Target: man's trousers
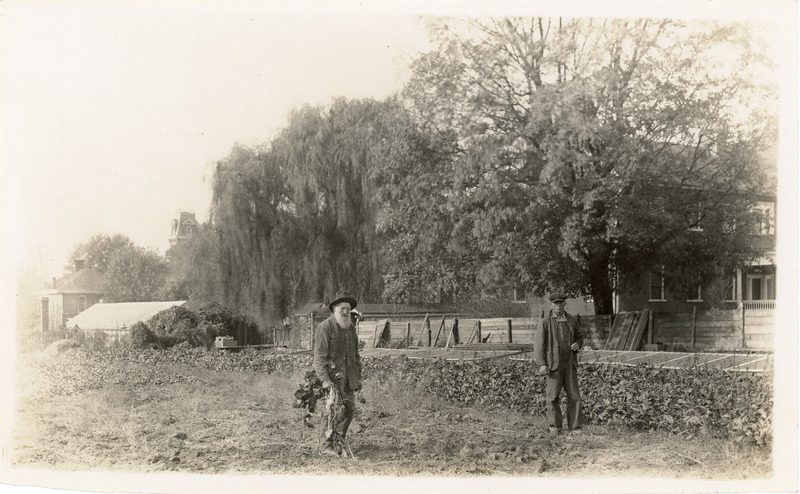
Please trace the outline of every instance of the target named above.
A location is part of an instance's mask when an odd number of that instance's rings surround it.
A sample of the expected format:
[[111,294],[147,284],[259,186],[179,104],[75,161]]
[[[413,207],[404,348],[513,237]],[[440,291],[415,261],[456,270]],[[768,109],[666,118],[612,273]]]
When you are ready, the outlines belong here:
[[562,430],[562,415],[560,407],[560,395],[563,388],[566,392],[567,398],[567,425],[570,430],[581,428],[580,399],[580,394],[578,386],[577,369],[574,355],[570,355],[567,359],[562,358],[560,366],[557,370],[549,372],[546,379],[546,385],[545,396],[547,404],[548,427]]

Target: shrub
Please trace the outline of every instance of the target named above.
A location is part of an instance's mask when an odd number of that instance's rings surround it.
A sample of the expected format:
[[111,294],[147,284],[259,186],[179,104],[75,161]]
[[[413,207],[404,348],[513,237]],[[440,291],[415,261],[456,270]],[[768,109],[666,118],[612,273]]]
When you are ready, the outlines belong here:
[[231,336],[251,342],[258,341],[258,328],[253,322],[244,317],[232,315],[224,311],[201,310],[194,312],[175,306],[160,312],[154,316],[148,321],[148,325],[153,331],[162,347],[168,348],[178,343],[185,342],[192,347],[212,347],[217,336]]
[[156,336],[144,322],[138,322],[131,326],[129,343],[135,348],[150,348],[155,346],[158,344],[158,340]]

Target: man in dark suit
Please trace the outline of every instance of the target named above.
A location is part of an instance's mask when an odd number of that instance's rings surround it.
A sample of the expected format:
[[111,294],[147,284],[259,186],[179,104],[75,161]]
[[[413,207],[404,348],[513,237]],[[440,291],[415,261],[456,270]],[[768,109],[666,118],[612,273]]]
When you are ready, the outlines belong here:
[[581,428],[580,397],[577,374],[577,353],[584,343],[579,318],[564,311],[566,296],[562,293],[554,293],[549,297],[554,307],[548,315],[542,318],[535,334],[534,347],[534,360],[539,366],[538,374],[547,376],[545,394],[547,406],[548,425],[551,433],[556,434],[562,431],[562,414],[560,408],[560,395],[563,388],[567,393],[567,428],[573,432]]
[[356,307],[358,301],[346,295],[341,295],[331,302],[328,307],[333,314],[315,328],[313,367],[323,386],[329,389],[329,399],[323,417],[323,452],[335,454],[350,453],[345,438],[355,410],[355,392],[361,388],[361,364],[358,349],[358,338],[350,311]]

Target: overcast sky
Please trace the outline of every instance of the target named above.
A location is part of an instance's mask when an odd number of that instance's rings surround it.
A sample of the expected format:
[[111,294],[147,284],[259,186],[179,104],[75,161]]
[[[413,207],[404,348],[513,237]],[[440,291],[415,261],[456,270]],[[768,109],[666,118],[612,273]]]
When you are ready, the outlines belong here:
[[[337,96],[382,98],[400,89],[408,76],[408,61],[428,46],[425,22],[413,13],[364,8],[359,4],[336,15],[334,10],[293,13],[270,2],[175,2],[13,1],[0,3],[2,47],[2,157],[4,177],[12,187],[11,195],[3,198],[11,213],[11,236],[18,263],[44,265],[47,277],[59,275],[68,255],[76,245],[99,233],[128,235],[137,245],[165,251],[171,220],[179,209],[195,211],[200,221],[207,220],[212,163],[226,156],[235,142],[251,145],[268,141],[287,121],[288,111],[303,104],[328,104]],[[737,12],[735,8],[709,11],[711,17]],[[445,9],[426,13],[471,13]],[[601,15],[605,12],[586,10],[578,13]],[[544,2],[543,13],[555,3]],[[722,4],[741,7],[742,1]]]
[[6,35],[13,47],[6,61],[7,90],[3,102],[14,136],[4,142],[16,190],[18,246],[24,258],[46,263],[49,270],[60,270],[71,248],[98,233],[124,233],[140,246],[166,250],[171,220],[179,209],[194,210],[200,221],[206,220],[210,201],[210,169],[214,161],[225,157],[235,142],[251,145],[267,141],[286,123],[289,110],[303,104],[328,104],[336,96],[383,98],[401,88],[411,56],[426,46],[425,24],[414,16],[294,15],[221,3],[188,9],[185,4],[65,2],[61,5],[29,2],[6,10]]

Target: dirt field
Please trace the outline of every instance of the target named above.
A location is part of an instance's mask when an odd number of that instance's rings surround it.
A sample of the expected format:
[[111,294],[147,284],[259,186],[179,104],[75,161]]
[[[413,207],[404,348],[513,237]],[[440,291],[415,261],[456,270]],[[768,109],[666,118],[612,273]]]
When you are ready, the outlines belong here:
[[[31,359],[21,359],[12,461],[15,466],[30,466],[64,470],[92,470],[141,472],[172,471],[213,473],[234,472],[290,474],[329,473],[415,476],[419,475],[458,476],[510,475],[550,477],[647,476],[686,479],[752,479],[768,477],[772,468],[770,451],[702,437],[681,438],[588,425],[583,433],[549,437],[543,417],[522,415],[503,410],[455,407],[397,383],[380,386],[367,380],[351,432],[351,444],[357,459],[347,460],[320,456],[317,452],[318,429],[303,426],[303,411],[292,408],[292,393],[304,379],[300,372],[289,375],[200,370],[187,364],[155,369],[145,363],[107,369],[107,374],[91,376],[101,383],[88,389],[63,392],[63,388],[82,378],[81,369],[71,365],[72,353],[59,354],[46,368],[32,365]],[[64,369],[65,375],[53,375],[53,369]]]

